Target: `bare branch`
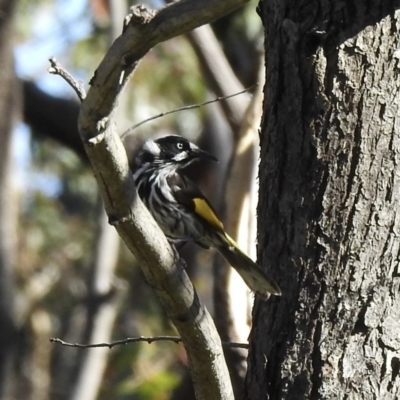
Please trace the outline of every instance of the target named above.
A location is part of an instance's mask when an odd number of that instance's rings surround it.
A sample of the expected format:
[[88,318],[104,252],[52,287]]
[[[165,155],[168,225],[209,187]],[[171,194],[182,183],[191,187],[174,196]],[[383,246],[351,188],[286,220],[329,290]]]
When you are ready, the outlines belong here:
[[[243,86],[236,76],[225,55],[213,31],[210,26],[202,26],[202,27],[192,31],[188,36],[203,68],[214,92],[219,96],[227,96],[229,93],[243,91]],[[236,135],[246,108],[249,102],[249,97],[243,96],[222,103],[221,106],[234,135]]]
[[[226,218],[223,225],[244,251],[252,258],[256,258],[256,200],[258,195],[257,170],[259,156],[258,129],[261,121],[264,79],[264,65],[260,62],[259,80],[260,84],[254,94],[244,114],[241,127],[237,133],[229,170],[226,176],[225,198],[226,202]],[[235,280],[234,287],[229,288],[231,293],[230,314],[235,315],[242,315],[245,319],[249,311],[249,296],[245,296],[247,289],[240,278]],[[243,297],[238,296],[238,284],[243,286]],[[248,338],[248,331],[246,328],[240,337]],[[235,275],[234,271],[229,270],[229,274]],[[239,188],[236,182],[242,182]]]
[[[214,266],[214,318],[219,333],[223,341],[240,341],[248,336],[247,311],[247,288],[242,280],[226,261],[218,257]],[[212,89],[217,95],[222,96],[232,92],[241,90],[243,86],[236,76],[219,42],[210,26],[203,26],[191,32],[188,36],[199,60],[204,74]],[[222,103],[221,108],[233,134],[224,140],[228,150],[231,143],[227,144],[227,140],[231,141],[234,153],[238,143],[239,133],[247,107],[251,101],[250,96],[241,96]],[[236,397],[241,397],[247,368],[246,360],[247,352],[237,348],[225,348],[224,353],[228,363],[231,379]],[[227,206],[240,200],[243,195],[247,194],[246,185],[250,185],[251,180],[236,179],[234,180],[238,197],[232,198],[226,195],[226,190],[224,190]],[[228,179],[233,164],[232,160],[223,174],[223,180]],[[224,211],[225,219],[237,219],[239,214],[231,214],[226,208]],[[229,226],[225,224],[225,228],[230,235],[236,231],[230,231]],[[226,183],[221,181],[221,186],[225,187]],[[247,330],[247,335],[242,334]],[[248,166],[244,166],[246,171]],[[235,158],[231,156],[231,160]]]
[[[115,269],[118,261],[120,240],[115,230],[107,224],[107,217],[99,200],[96,243],[93,255],[92,267],[88,283],[88,300],[84,331],[80,338],[91,343],[110,340],[115,321],[126,293],[125,285],[113,283]],[[97,398],[110,352],[104,351],[97,352],[86,352],[75,367],[77,371],[76,378],[69,400],[93,400]],[[99,303],[95,300],[100,298],[105,299]]]
[[202,103],[190,105],[179,108],[165,112],[161,113],[146,119],[136,124],[131,127],[121,135],[121,139],[124,139],[128,135],[132,133],[135,129],[146,123],[159,118],[178,112],[197,108],[220,101],[229,99],[231,98],[247,92],[257,86],[257,83],[241,91],[227,96],[223,96],[217,97],[215,99],[207,101]]
[[126,83],[142,57],[156,44],[178,35],[186,33],[193,29],[213,21],[246,4],[249,0],[228,0],[224,1],[214,0],[181,0],[171,4],[154,13],[148,11],[142,6],[133,7],[123,33],[113,44],[110,50],[97,70],[91,82],[91,87],[89,91],[81,114],[80,123],[86,140],[96,133],[97,116],[109,117],[116,106],[117,99]]
[[82,82],[79,82],[74,79],[71,74],[68,73],[54,57],[53,57],[49,59],[49,61],[51,65],[48,69],[48,72],[52,74],[61,76],[71,87],[76,93],[81,102],[82,101],[86,98],[86,93],[84,88]]
[[117,133],[112,118],[117,107],[118,97],[140,60],[155,44],[214,20],[232,11],[245,4],[248,0],[205,0],[201,2],[197,0],[183,0],[174,3],[154,13],[146,11],[142,6],[133,8],[123,33],[113,44],[91,81],[91,87],[82,103],[78,124],[80,133],[100,188],[109,219],[113,221],[121,237],[140,263],[147,280],[156,292],[166,311],[180,334],[188,356],[188,362],[196,393],[197,399],[233,399],[233,392],[221,346],[221,342],[212,319],[205,306],[201,304],[195,291],[181,263],[158,226],[138,197],[124,147]]
[[[58,338],[50,338],[50,342],[59,344],[64,346],[84,349],[89,348],[100,348],[107,347],[111,349],[116,346],[122,345],[126,345],[130,343],[146,342],[150,344],[154,342],[165,341],[171,341],[177,344],[182,343],[182,339],[178,336],[155,336],[149,337],[139,336],[141,337],[128,338],[108,343],[85,344],[73,343],[66,342]],[[225,347],[248,349],[249,345],[246,343],[230,342],[222,342],[222,345]]]

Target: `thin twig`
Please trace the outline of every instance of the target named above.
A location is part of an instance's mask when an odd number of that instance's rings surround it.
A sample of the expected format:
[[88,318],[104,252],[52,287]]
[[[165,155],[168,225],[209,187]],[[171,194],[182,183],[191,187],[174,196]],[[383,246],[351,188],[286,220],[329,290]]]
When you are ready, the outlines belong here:
[[[50,343],[57,343],[67,347],[84,348],[96,348],[107,347],[110,349],[116,346],[122,345],[126,345],[129,343],[146,342],[150,344],[154,342],[163,341],[171,341],[178,344],[182,342],[182,339],[178,336],[159,336],[149,337],[139,336],[141,337],[128,338],[108,343],[85,344],[73,343],[66,342],[58,338],[50,338]],[[247,349],[250,347],[247,343],[229,342],[222,342],[222,345],[226,347],[231,347]]]
[[86,95],[86,93],[82,83],[75,80],[72,75],[68,73],[54,57],[53,57],[49,59],[49,61],[51,65],[48,69],[49,73],[61,76],[72,88],[76,93],[81,102],[85,99]]
[[134,125],[122,134],[121,139],[130,134],[137,128],[142,125],[146,123],[151,121],[176,112],[188,110],[201,107],[209,104],[234,97],[249,91],[258,85],[257,83],[239,92],[226,96],[216,97],[215,99],[207,101],[202,103],[191,105],[186,106],[169,111],[165,112],[159,114],[146,119]]

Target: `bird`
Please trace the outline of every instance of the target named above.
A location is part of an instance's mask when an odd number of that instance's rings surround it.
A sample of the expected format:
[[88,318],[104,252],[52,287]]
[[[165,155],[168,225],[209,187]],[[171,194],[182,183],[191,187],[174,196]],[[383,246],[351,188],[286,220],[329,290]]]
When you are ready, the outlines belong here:
[[257,264],[241,251],[233,239],[225,232],[223,224],[209,201],[189,178],[181,171],[186,167],[197,160],[205,160],[218,161],[216,157],[200,148],[195,144],[180,136],[167,136],[154,140],[150,139],[145,141],[141,147],[135,159],[133,169],[133,176],[139,196],[171,244],[179,246],[191,241],[206,249],[215,248],[239,274],[252,292],[263,300],[267,300],[271,294],[278,296],[282,294],[281,290],[272,278]]

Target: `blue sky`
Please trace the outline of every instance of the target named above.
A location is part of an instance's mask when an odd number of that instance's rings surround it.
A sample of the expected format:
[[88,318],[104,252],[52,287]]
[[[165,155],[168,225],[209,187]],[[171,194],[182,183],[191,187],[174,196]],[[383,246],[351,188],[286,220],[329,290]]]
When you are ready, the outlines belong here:
[[[60,60],[65,65],[69,64],[68,50],[73,43],[90,35],[92,29],[88,1],[76,0],[58,0],[52,3],[45,3],[32,10],[32,35],[29,40],[18,45],[15,50],[15,58],[17,74],[21,78],[34,80],[42,89],[56,96],[69,96],[74,95],[62,79],[47,72],[49,65],[48,59],[53,56]],[[31,168],[30,141],[30,129],[21,122],[16,128],[13,138],[13,155],[17,169],[17,178],[23,188],[33,191],[39,190],[50,196],[56,196],[61,191],[61,184],[56,175],[35,171]]]
[[17,74],[24,78],[33,79],[44,89],[55,95],[62,94],[68,89],[63,81],[47,73],[47,69],[49,65],[48,59],[53,56],[68,63],[68,50],[73,43],[90,35],[92,29],[92,25],[88,8],[88,1],[74,0],[58,0],[53,3],[45,4],[35,9],[32,16],[33,23],[32,30],[32,37],[27,41],[17,46],[15,52]]

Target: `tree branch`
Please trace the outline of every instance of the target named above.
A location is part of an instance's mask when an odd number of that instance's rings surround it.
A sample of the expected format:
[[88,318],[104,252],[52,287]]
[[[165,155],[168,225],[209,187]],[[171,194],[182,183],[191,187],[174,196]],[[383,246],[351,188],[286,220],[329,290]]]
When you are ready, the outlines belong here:
[[[106,215],[100,203],[101,210],[98,206],[98,225],[96,230],[97,234],[90,277],[88,282],[89,296],[86,317],[86,325],[83,336],[85,341],[94,342],[101,342],[110,340],[115,321],[124,299],[126,291],[123,285],[113,285],[114,273],[118,260],[120,240],[114,229],[108,225]],[[69,400],[96,400],[107,364],[108,351],[100,352],[85,352],[77,367],[76,381],[73,387]],[[103,301],[95,301],[102,297]]]
[[[217,255],[214,262],[214,318],[218,332],[222,340],[229,342],[240,339],[247,338],[249,329],[247,322],[248,312],[248,290],[243,281],[224,259]],[[207,25],[199,28],[189,33],[188,37],[196,53],[205,76],[212,90],[219,96],[224,96],[234,90],[241,90],[243,86],[236,76],[224,52],[211,27]],[[232,134],[224,140],[224,149],[229,159],[233,159],[235,155],[230,153],[231,145],[235,154],[238,145],[240,130],[246,110],[252,98],[248,95],[223,101],[220,105],[224,115],[231,128]],[[247,354],[242,348],[224,348],[224,353],[229,369],[235,396],[239,398],[243,396],[244,380],[247,368],[246,358]],[[236,187],[236,197],[231,197],[225,193],[226,181],[231,175],[232,161],[227,164],[227,169],[221,172],[222,181],[220,185],[223,189],[224,196],[219,197],[229,200],[226,204],[235,203],[247,194],[246,185],[251,185],[251,179],[233,179]],[[235,232],[230,230],[226,222],[232,219],[237,219],[239,214],[230,214],[225,207],[224,212],[224,225],[227,232],[231,235]],[[245,166],[245,171],[250,167]],[[247,330],[247,334],[242,333]]]
[[[66,342],[58,338],[50,338],[50,342],[59,344],[65,346],[69,347],[82,348],[84,349],[89,348],[100,348],[107,347],[111,349],[116,346],[122,345],[126,345],[130,343],[145,342],[149,344],[160,341],[171,341],[177,344],[182,343],[182,339],[178,336],[153,336],[149,337],[139,336],[141,337],[128,338],[108,343],[83,344]],[[246,343],[230,342],[222,342],[222,345],[226,347],[248,349],[249,345]]]
[[133,133],[133,131],[142,125],[146,123],[171,114],[182,111],[191,110],[197,108],[217,102],[223,101],[237,96],[246,93],[258,85],[255,84],[241,91],[227,96],[217,97],[214,99],[198,104],[194,104],[182,107],[168,111],[164,112],[158,114],[143,120],[133,125],[120,136],[122,140],[127,136]]
[[75,91],[80,101],[82,101],[86,98],[86,93],[82,83],[77,81],[60,65],[54,57],[53,57],[49,59],[49,61],[51,66],[47,69],[49,73],[61,76]]
[[[240,81],[238,80],[210,26],[204,26],[200,28],[192,31],[188,36],[204,71],[212,88],[218,96],[225,97],[230,93],[235,92],[241,92],[244,88]],[[232,98],[221,103],[221,106],[234,135],[235,136],[241,124],[242,118],[250,100],[250,95]]]
[[[126,20],[124,32],[115,42],[97,70],[91,82],[92,86],[84,103],[81,115],[87,118],[81,118],[80,122],[85,138],[89,139],[96,132],[97,116],[109,117],[112,112],[116,107],[117,98],[140,59],[156,44],[178,35],[186,33],[200,26],[213,21],[244,5],[250,0],[227,0],[222,2],[217,0],[205,0],[201,2],[194,0],[182,0],[169,5],[155,13],[150,12],[142,6],[132,7],[132,12]],[[96,112],[93,116],[86,109]]]
[[232,389],[221,346],[221,342],[209,313],[201,303],[175,252],[171,248],[164,235],[138,197],[124,148],[112,122],[112,117],[116,107],[118,97],[140,59],[157,43],[219,18],[247,2],[243,0],[220,1],[216,0],[182,0],[166,7],[155,13],[150,12],[141,6],[132,8],[132,12],[127,20],[123,34],[115,41],[93,77],[90,90],[82,103],[78,125],[80,133],[100,187],[108,216],[129,248],[139,261],[148,282],[152,285],[169,316],[179,332],[188,355],[189,367],[198,399],[233,399]]

